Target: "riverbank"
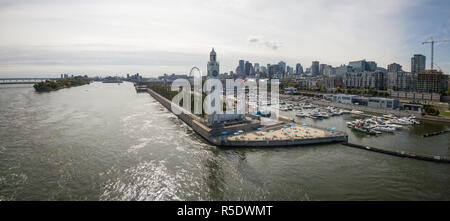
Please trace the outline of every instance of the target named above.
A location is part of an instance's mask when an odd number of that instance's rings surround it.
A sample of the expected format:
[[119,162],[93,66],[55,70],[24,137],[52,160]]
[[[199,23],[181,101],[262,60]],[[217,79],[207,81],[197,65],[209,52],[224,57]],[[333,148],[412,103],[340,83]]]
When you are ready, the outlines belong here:
[[68,88],[72,87],[85,85],[90,83],[90,79],[80,76],[76,76],[78,77],[71,78],[67,78],[55,80],[51,80],[51,81],[47,80],[42,82],[36,83],[33,86],[36,92],[46,92],[58,90],[64,88]]

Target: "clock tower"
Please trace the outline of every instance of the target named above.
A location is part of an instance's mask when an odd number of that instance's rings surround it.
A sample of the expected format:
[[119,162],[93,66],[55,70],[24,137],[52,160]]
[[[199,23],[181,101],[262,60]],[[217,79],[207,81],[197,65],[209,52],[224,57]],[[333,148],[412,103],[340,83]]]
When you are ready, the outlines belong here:
[[210,59],[207,65],[207,77],[210,78],[218,78],[219,72],[219,64],[216,59],[216,53],[213,48],[211,52],[210,53]]

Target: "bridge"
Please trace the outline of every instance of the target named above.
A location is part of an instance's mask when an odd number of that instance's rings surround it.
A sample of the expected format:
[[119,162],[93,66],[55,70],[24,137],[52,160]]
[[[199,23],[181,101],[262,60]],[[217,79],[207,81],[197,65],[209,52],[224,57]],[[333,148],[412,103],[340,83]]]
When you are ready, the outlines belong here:
[[55,80],[60,78],[0,78],[0,84],[33,84],[39,82],[41,82],[47,80]]

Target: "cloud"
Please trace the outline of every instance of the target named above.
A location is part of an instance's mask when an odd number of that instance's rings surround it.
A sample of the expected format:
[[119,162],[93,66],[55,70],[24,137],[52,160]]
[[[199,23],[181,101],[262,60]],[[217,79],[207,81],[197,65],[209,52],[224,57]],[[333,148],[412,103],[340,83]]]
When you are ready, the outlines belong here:
[[[111,0],[86,1],[28,0],[0,0],[0,71],[6,73],[3,67],[8,66],[8,74],[24,68],[27,64],[35,66],[28,73],[38,75],[44,73],[46,68],[57,71],[56,66],[63,68],[58,72],[65,72],[64,65],[80,72],[88,69],[92,70],[114,64],[123,65],[125,72],[127,66],[147,67],[148,72],[156,75],[177,72],[185,67],[187,72],[193,65],[205,68],[211,47],[215,47],[220,63],[220,72],[227,72],[236,68],[238,60],[243,59],[260,63],[276,63],[283,59],[290,65],[298,63],[309,65],[313,59],[336,66],[352,60],[362,59],[375,60],[379,66],[386,67],[388,63],[397,62],[408,68],[411,56],[415,53],[429,53],[429,47],[422,46],[416,36],[441,30],[435,39],[448,37],[449,23],[438,25],[433,20],[448,21],[447,12],[449,5],[423,3],[422,0],[395,1],[359,0],[319,0],[313,1],[285,0],[273,7],[273,1],[265,0],[193,0],[141,1],[131,0],[126,2]],[[436,45],[436,62],[441,64],[449,59],[449,44]],[[435,8],[422,12],[425,5],[439,5],[442,10],[437,18]],[[36,46],[43,46],[36,50],[24,50]],[[450,66],[440,65],[449,72]],[[162,70],[161,66],[167,66],[167,70]]]
[[248,41],[251,43],[256,43],[260,41],[261,40],[257,37],[251,37],[253,36],[249,37]]
[[276,50],[283,45],[282,44],[281,42],[267,41],[265,41],[264,44],[265,46],[270,48],[274,50]]
[[276,50],[282,46],[282,44],[281,42],[273,41],[263,41],[261,38],[253,36],[251,36],[248,38],[248,42],[254,44],[256,44],[267,47],[273,50]]

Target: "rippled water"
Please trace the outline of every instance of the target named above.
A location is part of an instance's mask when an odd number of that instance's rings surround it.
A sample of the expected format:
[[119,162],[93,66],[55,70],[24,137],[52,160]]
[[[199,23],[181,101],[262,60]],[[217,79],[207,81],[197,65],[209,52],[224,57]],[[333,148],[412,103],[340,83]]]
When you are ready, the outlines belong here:
[[[450,200],[450,165],[394,157],[347,147],[339,144],[278,148],[223,149],[211,146],[146,93],[137,94],[131,84],[94,84],[46,93],[36,93],[30,85],[0,86],[0,200]],[[427,123],[420,126],[402,131],[397,134],[374,137],[349,133],[351,142],[415,152],[450,155],[448,134],[425,139],[420,136],[424,131],[448,127],[444,124]],[[344,123],[351,115],[323,121],[302,120],[307,122],[329,127],[334,126],[346,131]]]

